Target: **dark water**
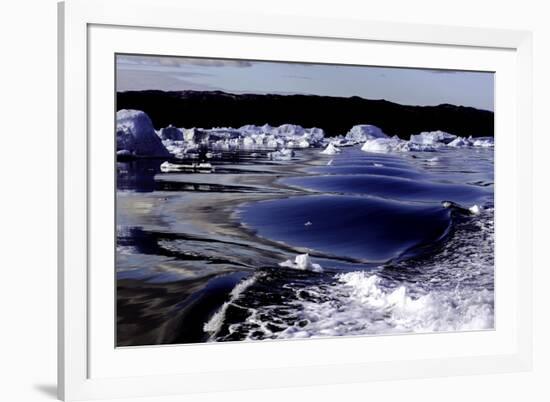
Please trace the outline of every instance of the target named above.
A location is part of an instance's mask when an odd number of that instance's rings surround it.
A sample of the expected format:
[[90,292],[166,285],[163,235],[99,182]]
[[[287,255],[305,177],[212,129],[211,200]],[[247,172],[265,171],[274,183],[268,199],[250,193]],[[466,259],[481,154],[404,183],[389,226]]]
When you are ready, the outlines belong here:
[[[306,251],[338,257],[351,256],[361,261],[341,267],[329,259],[313,259],[324,267],[324,272],[317,273],[266,267],[249,279],[246,288],[228,302],[222,312],[224,319],[215,316],[211,340],[272,339],[327,336],[490,329],[494,323],[493,151],[469,149],[395,155],[376,155],[353,149],[335,157],[330,165],[311,169],[311,175],[280,180],[285,184],[309,189],[320,194],[246,204],[239,212],[240,219],[260,236],[301,247]],[[468,209],[476,204],[482,212],[476,216]]]
[[[229,223],[237,228],[241,225],[246,237],[227,235],[224,230],[202,234],[188,233],[184,223],[165,206],[162,221],[177,222],[161,229],[153,225],[136,226],[120,219],[118,268],[119,288],[119,319],[124,323],[124,344],[176,343],[290,338],[305,337],[489,329],[494,325],[494,250],[493,149],[444,149],[431,153],[371,154],[355,148],[346,148],[341,154],[323,157],[323,164],[313,164],[302,173],[280,174],[280,168],[287,164],[300,164],[302,159],[271,165],[260,158],[235,165],[219,165],[216,179],[203,182],[185,179],[187,174],[163,177],[153,165],[142,168],[139,174],[128,173],[119,183],[119,191],[149,192],[153,195],[210,193],[234,197],[234,213]],[[279,177],[271,198],[265,186],[239,185],[222,179],[227,174],[247,175],[251,172]],[[308,252],[323,272],[282,267],[277,264]],[[148,315],[158,324],[140,330],[139,317]],[[251,201],[243,196],[267,193],[263,201]],[[475,205],[480,209],[479,215],[469,211]],[[146,305],[140,311],[137,299]],[[164,287],[166,296],[158,291]]]
[[[321,251],[330,255],[350,257],[367,262],[384,262],[398,257],[408,250],[436,243],[448,233],[451,225],[451,211],[436,203],[429,205],[370,197],[364,197],[345,195],[313,195],[296,197],[281,200],[261,202],[245,207],[240,215],[247,226],[253,228],[260,236],[300,247]],[[357,186],[349,193],[358,191]]]

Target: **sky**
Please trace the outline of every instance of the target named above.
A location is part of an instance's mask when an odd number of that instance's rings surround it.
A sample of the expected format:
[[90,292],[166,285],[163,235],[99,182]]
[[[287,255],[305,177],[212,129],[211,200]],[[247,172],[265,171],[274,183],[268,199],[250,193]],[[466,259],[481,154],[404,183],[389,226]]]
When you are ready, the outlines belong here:
[[169,91],[192,90],[212,91],[217,90],[238,94],[243,93],[306,94],[347,97],[358,96],[368,99],[383,99],[405,105],[436,105],[445,103],[473,107],[486,110],[494,111],[494,74],[490,72],[473,72],[467,71],[337,65],[219,59],[205,59],[178,57],[133,55],[117,55],[117,91],[144,90],[151,89]]

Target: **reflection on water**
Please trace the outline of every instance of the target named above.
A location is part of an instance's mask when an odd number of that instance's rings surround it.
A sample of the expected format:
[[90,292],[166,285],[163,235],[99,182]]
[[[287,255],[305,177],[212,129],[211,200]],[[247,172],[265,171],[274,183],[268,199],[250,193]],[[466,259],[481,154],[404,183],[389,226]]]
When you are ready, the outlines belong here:
[[122,162],[117,162],[117,181],[117,190],[133,190],[139,192],[150,192],[155,191],[156,188],[155,175],[160,173],[160,166],[165,160],[153,159],[139,159],[137,160]]

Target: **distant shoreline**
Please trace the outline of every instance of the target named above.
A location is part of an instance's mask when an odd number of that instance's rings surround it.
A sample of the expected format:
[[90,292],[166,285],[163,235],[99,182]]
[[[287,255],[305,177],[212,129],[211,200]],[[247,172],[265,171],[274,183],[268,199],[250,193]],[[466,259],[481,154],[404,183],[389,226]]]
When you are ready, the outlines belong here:
[[383,100],[372,100],[355,96],[350,98],[310,95],[234,94],[217,91],[165,91],[148,90],[117,92],[116,110],[127,109],[135,109],[144,111],[150,116],[156,129],[173,125],[179,127],[238,127],[248,124],[277,126],[291,121],[304,127],[320,127],[330,136],[343,135],[353,126],[359,124],[371,124],[380,127],[387,135],[405,138],[423,131],[443,130],[456,135],[478,137],[494,135],[494,112],[469,107],[446,104],[434,106],[419,106],[403,105]]

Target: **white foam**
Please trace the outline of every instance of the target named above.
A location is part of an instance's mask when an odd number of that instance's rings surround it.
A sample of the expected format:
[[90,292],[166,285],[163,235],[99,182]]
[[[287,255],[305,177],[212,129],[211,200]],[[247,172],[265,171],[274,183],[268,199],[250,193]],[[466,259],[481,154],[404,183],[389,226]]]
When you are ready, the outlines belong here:
[[222,305],[219,310],[214,313],[210,320],[206,322],[203,326],[203,331],[210,334],[210,340],[214,340],[217,333],[221,328],[223,324],[228,307],[236,302],[244,291],[255,282],[258,278],[258,274],[256,274],[238,283],[231,291],[229,300]]
[[[337,275],[337,284],[322,290],[327,301],[321,302],[304,299],[300,302],[301,312],[301,325],[292,325],[276,335],[281,338],[351,335],[362,334],[447,331],[488,329],[493,327],[493,292],[488,290],[468,291],[457,289],[450,291],[434,291],[423,294],[410,294],[408,288],[404,286],[393,288],[385,286],[379,276],[362,271],[358,271]],[[314,298],[318,289],[312,289]]]
[[323,271],[322,267],[318,264],[312,263],[309,254],[301,254],[295,257],[295,260],[293,261],[289,259],[279,264],[279,266],[284,267],[301,270],[304,270],[316,272],[321,272]]

